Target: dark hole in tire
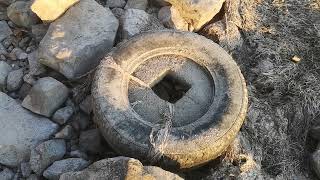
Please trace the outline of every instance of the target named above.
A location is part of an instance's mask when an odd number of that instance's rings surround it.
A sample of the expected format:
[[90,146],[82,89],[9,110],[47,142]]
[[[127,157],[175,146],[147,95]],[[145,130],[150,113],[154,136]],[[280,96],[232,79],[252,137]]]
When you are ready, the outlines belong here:
[[169,102],[174,104],[175,103],[184,96],[191,87],[190,85],[177,77],[173,72],[169,72],[165,77],[152,87],[152,89],[157,96],[162,99]]

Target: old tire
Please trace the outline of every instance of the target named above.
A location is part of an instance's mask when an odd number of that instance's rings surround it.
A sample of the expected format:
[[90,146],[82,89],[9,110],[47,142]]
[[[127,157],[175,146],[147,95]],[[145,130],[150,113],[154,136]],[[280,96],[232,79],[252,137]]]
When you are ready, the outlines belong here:
[[[154,148],[150,143],[150,135],[155,125],[148,122],[143,119],[132,109],[128,99],[128,87],[129,77],[125,74],[130,74],[142,63],[152,57],[167,54],[172,54],[187,57],[200,65],[206,69],[214,82],[213,101],[208,110],[202,117],[187,125],[170,129],[165,147],[161,152],[163,157],[160,161],[170,162],[181,169],[189,168],[200,165],[213,159],[221,155],[234,139],[240,128],[245,118],[248,101],[246,86],[245,81],[237,65],[233,60],[231,56],[216,44],[209,40],[199,35],[187,32],[162,31],[164,32],[153,32],[147,33],[137,36],[115,48],[101,63],[96,73],[92,91],[95,108],[94,107],[95,120],[108,143],[119,153],[142,160],[151,160],[150,151]],[[118,66],[110,66],[110,56]]]

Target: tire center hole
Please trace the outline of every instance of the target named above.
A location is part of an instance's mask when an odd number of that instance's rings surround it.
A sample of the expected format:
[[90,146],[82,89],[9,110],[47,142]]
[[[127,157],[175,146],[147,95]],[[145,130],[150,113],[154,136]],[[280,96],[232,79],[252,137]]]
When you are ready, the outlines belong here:
[[191,85],[190,85],[180,78],[174,73],[173,72],[169,72],[156,84],[152,87],[153,92],[160,98],[173,104],[175,103],[183,97],[188,91],[191,87]]

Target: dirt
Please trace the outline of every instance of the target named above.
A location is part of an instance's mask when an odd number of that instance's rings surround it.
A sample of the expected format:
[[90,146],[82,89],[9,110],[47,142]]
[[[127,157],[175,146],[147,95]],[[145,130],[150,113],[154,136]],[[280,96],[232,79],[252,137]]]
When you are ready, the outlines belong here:
[[[220,42],[232,55],[239,65],[246,79],[250,97],[250,104],[246,121],[241,130],[239,138],[239,145],[235,144],[240,150],[232,153],[234,146],[224,157],[198,169],[185,173],[187,179],[268,179],[272,178],[279,179],[317,179],[309,164],[310,154],[315,150],[317,143],[308,136],[308,130],[313,126],[320,123],[320,0],[314,0],[231,0],[226,2],[225,7],[226,16],[222,17],[225,33],[229,38],[236,34],[234,29],[228,30],[228,27],[236,26],[240,33],[241,43],[231,41],[226,38],[220,37]],[[252,159],[250,168],[244,168],[245,162],[241,162],[241,155],[247,155],[245,161]],[[200,33],[208,37],[214,37],[213,41],[219,41],[219,37],[210,35],[208,31]],[[236,44],[235,48],[230,48],[228,44],[232,45]],[[228,158],[228,153],[234,155]]]

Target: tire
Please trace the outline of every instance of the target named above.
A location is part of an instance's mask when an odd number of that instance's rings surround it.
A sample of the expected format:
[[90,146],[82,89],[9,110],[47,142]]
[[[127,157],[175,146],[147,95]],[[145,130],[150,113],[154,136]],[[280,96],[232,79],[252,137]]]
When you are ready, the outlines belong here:
[[[128,86],[129,80],[128,76],[124,75],[124,71],[130,74],[142,63],[150,57],[159,55],[172,54],[183,56],[192,60],[206,69],[214,82],[213,101],[208,110],[203,116],[191,123],[180,127],[174,127],[170,129],[165,148],[161,151],[162,157],[159,161],[167,166],[174,166],[179,169],[185,169],[201,165],[220,156],[233,141],[241,127],[245,118],[248,102],[248,96],[245,81],[241,73],[239,68],[230,55],[216,44],[202,36],[188,32],[164,31],[162,32],[153,32],[145,33],[135,37],[128,41],[121,44],[102,60],[100,65],[96,73],[92,91],[93,96],[95,120],[99,127],[103,135],[112,148],[121,154],[142,160],[151,161],[150,152],[153,148],[150,142],[150,135],[153,129],[156,125],[149,123],[136,114],[129,102],[128,97]],[[113,58],[114,62],[121,68],[118,69],[110,66],[108,58]]]

